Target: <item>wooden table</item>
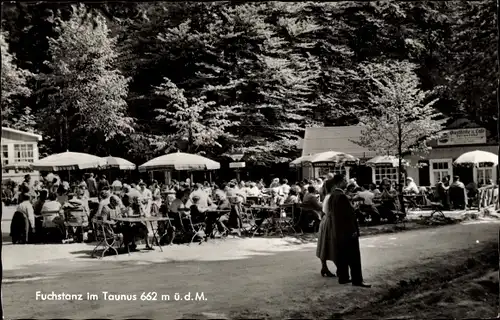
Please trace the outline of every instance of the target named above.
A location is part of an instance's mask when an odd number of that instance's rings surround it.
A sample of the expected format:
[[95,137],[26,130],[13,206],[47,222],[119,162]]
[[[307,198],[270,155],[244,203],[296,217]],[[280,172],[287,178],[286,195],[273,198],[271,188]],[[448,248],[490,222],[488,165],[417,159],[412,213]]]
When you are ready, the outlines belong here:
[[208,209],[208,210],[204,212],[207,214],[215,214],[223,216],[221,215],[225,214],[228,214],[232,211],[229,209]]
[[143,223],[147,224],[149,222],[152,230],[153,232],[153,239],[156,243],[160,249],[160,251],[163,251],[161,246],[157,237],[157,232],[158,232],[157,228],[155,229],[152,222],[169,221],[173,220],[173,219],[166,217],[156,217],[152,216],[150,217],[120,217],[112,218],[112,220],[120,222],[131,223]]

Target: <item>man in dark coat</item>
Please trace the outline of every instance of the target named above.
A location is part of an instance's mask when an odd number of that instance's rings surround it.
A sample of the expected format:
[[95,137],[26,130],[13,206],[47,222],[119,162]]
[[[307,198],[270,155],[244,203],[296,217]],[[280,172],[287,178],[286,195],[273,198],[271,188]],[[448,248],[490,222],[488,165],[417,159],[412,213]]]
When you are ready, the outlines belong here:
[[330,194],[332,190],[334,187],[334,183],[333,179],[334,175],[332,173],[328,173],[327,178],[322,187],[320,193],[320,198],[322,202],[325,199],[326,195]]
[[[336,249],[336,261],[334,261],[337,267],[337,274],[340,284],[345,284],[352,281],[352,285],[355,286],[370,288],[371,286],[364,283],[362,274],[359,241],[359,228],[354,209],[344,191],[347,185],[345,178],[340,175],[336,175],[333,179],[335,188],[328,200],[329,207],[333,214],[334,224],[334,245]],[[349,270],[350,268],[351,279],[349,279]]]

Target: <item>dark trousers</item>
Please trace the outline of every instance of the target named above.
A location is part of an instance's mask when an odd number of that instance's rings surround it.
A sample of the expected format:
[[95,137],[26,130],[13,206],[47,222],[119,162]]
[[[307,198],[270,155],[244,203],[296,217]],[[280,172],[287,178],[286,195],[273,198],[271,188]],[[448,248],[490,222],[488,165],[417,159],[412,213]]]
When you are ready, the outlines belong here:
[[359,238],[354,238],[348,239],[345,243],[340,249],[337,267],[337,275],[340,282],[348,281],[349,277],[349,268],[350,270],[350,274],[353,284],[358,284],[363,282],[361,263],[360,249],[359,244]]

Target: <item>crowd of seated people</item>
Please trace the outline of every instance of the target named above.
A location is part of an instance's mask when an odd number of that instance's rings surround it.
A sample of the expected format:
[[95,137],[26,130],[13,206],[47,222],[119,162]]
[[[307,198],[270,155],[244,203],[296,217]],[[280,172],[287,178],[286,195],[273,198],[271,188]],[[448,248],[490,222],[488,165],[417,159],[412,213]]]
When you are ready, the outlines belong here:
[[[126,224],[112,222],[115,217],[168,215],[173,220],[171,224],[158,223],[153,226],[172,239],[173,232],[192,231],[192,224],[205,224],[206,239],[214,237],[217,232],[239,231],[242,223],[241,217],[246,206],[260,203],[264,198],[269,206],[300,206],[302,214],[299,222],[303,230],[309,229],[316,230],[323,216],[322,201],[331,190],[331,179],[333,175],[291,183],[286,179],[274,178],[268,186],[262,181],[241,181],[192,183],[189,179],[182,181],[173,180],[170,184],[161,184],[154,180],[147,184],[141,180],[137,184],[117,178],[111,184],[103,174],[99,177],[88,174],[70,184],[52,173],[33,183],[29,174],[21,183],[15,196],[8,194],[11,189],[3,187],[2,200],[16,198],[18,204],[11,228],[12,239],[21,243],[51,239],[55,241],[64,240],[73,234],[82,234],[81,241],[88,240],[93,218],[102,220],[113,227],[109,231],[123,233],[129,248],[136,250],[135,239],[144,239],[147,249],[151,248],[150,237],[152,233],[151,226],[144,223]],[[384,178],[378,186],[373,183],[359,186],[355,179],[350,179],[346,191],[354,203],[359,203],[359,211],[363,213],[363,217],[370,217],[374,223],[382,220],[395,221],[394,212],[400,210],[398,195],[393,181]],[[424,194],[425,198],[442,203],[445,209],[467,205],[468,198],[478,193],[478,187],[472,184],[465,185],[455,176],[452,183],[446,177],[436,184],[434,194],[429,194],[425,188],[419,188],[411,177],[407,177],[403,190],[403,194],[412,195]],[[67,222],[73,220],[81,223],[69,228]],[[456,201],[457,195],[462,195],[465,201]],[[211,214],[216,210],[221,214]]]

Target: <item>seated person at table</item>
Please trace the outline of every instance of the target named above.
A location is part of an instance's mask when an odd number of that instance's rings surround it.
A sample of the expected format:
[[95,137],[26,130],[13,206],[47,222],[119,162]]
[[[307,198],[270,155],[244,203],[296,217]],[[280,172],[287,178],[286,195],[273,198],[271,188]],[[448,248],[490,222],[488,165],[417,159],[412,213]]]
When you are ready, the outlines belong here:
[[379,197],[378,197],[382,202],[376,207],[379,213],[381,218],[384,218],[392,221],[394,218],[392,211],[396,210],[396,205],[395,201],[396,201],[397,194],[394,189],[393,190],[391,184],[388,179],[384,179],[381,184],[381,193]]
[[42,208],[44,204],[48,197],[48,190],[44,189],[42,189],[41,191],[40,189],[40,194],[37,200],[34,204],[33,206],[34,210],[34,213],[35,217],[40,216],[41,214]]
[[271,189],[271,206],[279,206],[283,204],[285,199],[284,198],[282,194],[280,194],[280,188],[278,187]]
[[361,211],[370,215],[372,219],[372,221],[380,219],[380,215],[377,209],[374,205],[372,200],[376,197],[375,196],[369,189],[369,185],[364,185],[354,198],[353,200],[363,200],[363,202],[360,206]]
[[62,205],[63,205],[67,202],[68,198],[69,186],[65,186],[67,185],[64,183],[60,185],[57,191],[57,196],[58,194],[57,201]]
[[160,195],[155,195],[154,197],[153,195],[153,200],[151,206],[151,216],[159,216],[160,214],[160,209],[162,205],[162,200]]
[[466,186],[467,194],[468,192],[468,197],[471,198],[476,197],[478,193],[478,189],[476,183],[473,181]]
[[418,194],[419,192],[418,186],[416,184],[413,179],[414,178],[408,177],[406,180],[406,185],[403,189],[403,192],[407,194]]
[[261,190],[260,190],[255,182],[251,182],[250,184],[250,188],[247,191],[247,196],[250,197],[259,197],[261,194]]
[[130,212],[134,210],[133,208],[137,207],[137,203],[127,207],[122,207],[120,204],[119,198],[113,195],[109,198],[109,202],[103,209],[100,216],[97,218],[102,218],[104,222],[114,227],[113,228],[113,232],[122,233],[124,237],[124,243],[129,246],[130,251],[135,251],[137,247],[135,240],[136,237],[143,238],[146,243],[146,249],[151,249],[148,236],[148,229],[144,223],[117,223],[112,219],[124,216],[129,216]]
[[180,190],[176,192],[176,199],[170,204],[169,210],[172,214],[171,218],[173,219],[173,225],[177,228],[184,229],[184,226],[182,222],[182,218],[186,216],[189,212],[189,209],[192,203],[189,198],[190,194],[190,189]]
[[212,202],[208,194],[203,190],[203,186],[201,184],[197,183],[194,187],[194,191],[190,194],[190,198],[194,203],[194,197],[198,197],[199,198],[198,203],[201,207],[203,207],[207,208],[212,205]]
[[229,200],[234,203],[239,204],[246,202],[246,194],[243,194],[237,187],[236,189],[236,184],[232,181],[228,186],[228,188],[226,192],[227,195]]
[[88,206],[85,205],[85,202],[80,199],[74,194],[70,193],[69,195],[68,193],[68,201],[63,205],[63,209],[69,209],[67,210],[77,209],[81,209],[87,216],[88,218],[89,214],[89,211]]
[[43,216],[42,229],[49,229],[56,232],[55,236],[60,240],[65,239],[66,235],[66,229],[64,223],[64,213],[61,205],[57,200],[57,195],[54,193],[50,193],[47,199],[43,205],[41,211],[41,215]]
[[284,203],[285,205],[290,204],[296,204],[300,203],[300,200],[297,193],[295,189],[291,188],[287,197],[284,201]]
[[192,198],[192,204],[190,207],[190,214],[191,220],[194,224],[204,222],[205,220],[205,213],[208,209],[208,207],[203,206],[200,202],[200,197],[196,195]]
[[285,196],[285,197],[288,196],[289,192],[291,187],[288,185],[288,181],[287,179],[283,179],[283,183],[280,188],[281,188],[280,193],[281,194]]
[[369,185],[369,189],[375,196],[379,196],[381,193],[379,189],[378,189],[374,183],[372,183]]
[[223,232],[227,228],[225,224],[229,219],[229,214],[231,210],[231,205],[227,198],[225,193],[220,190],[215,193],[215,205],[211,206],[217,210],[227,210],[227,213],[219,216],[212,214],[208,214],[206,217],[206,234],[213,238],[213,225],[216,224],[219,232]]
[[96,216],[100,216],[101,214],[102,209],[109,203],[111,195],[109,188],[102,189],[99,195],[99,205],[98,209],[96,213]]
[[318,194],[317,190],[314,186],[310,185],[307,190],[308,191],[304,196],[302,203],[302,205],[304,216],[301,222],[303,228],[311,222],[318,226],[323,215],[322,206],[318,199]]

